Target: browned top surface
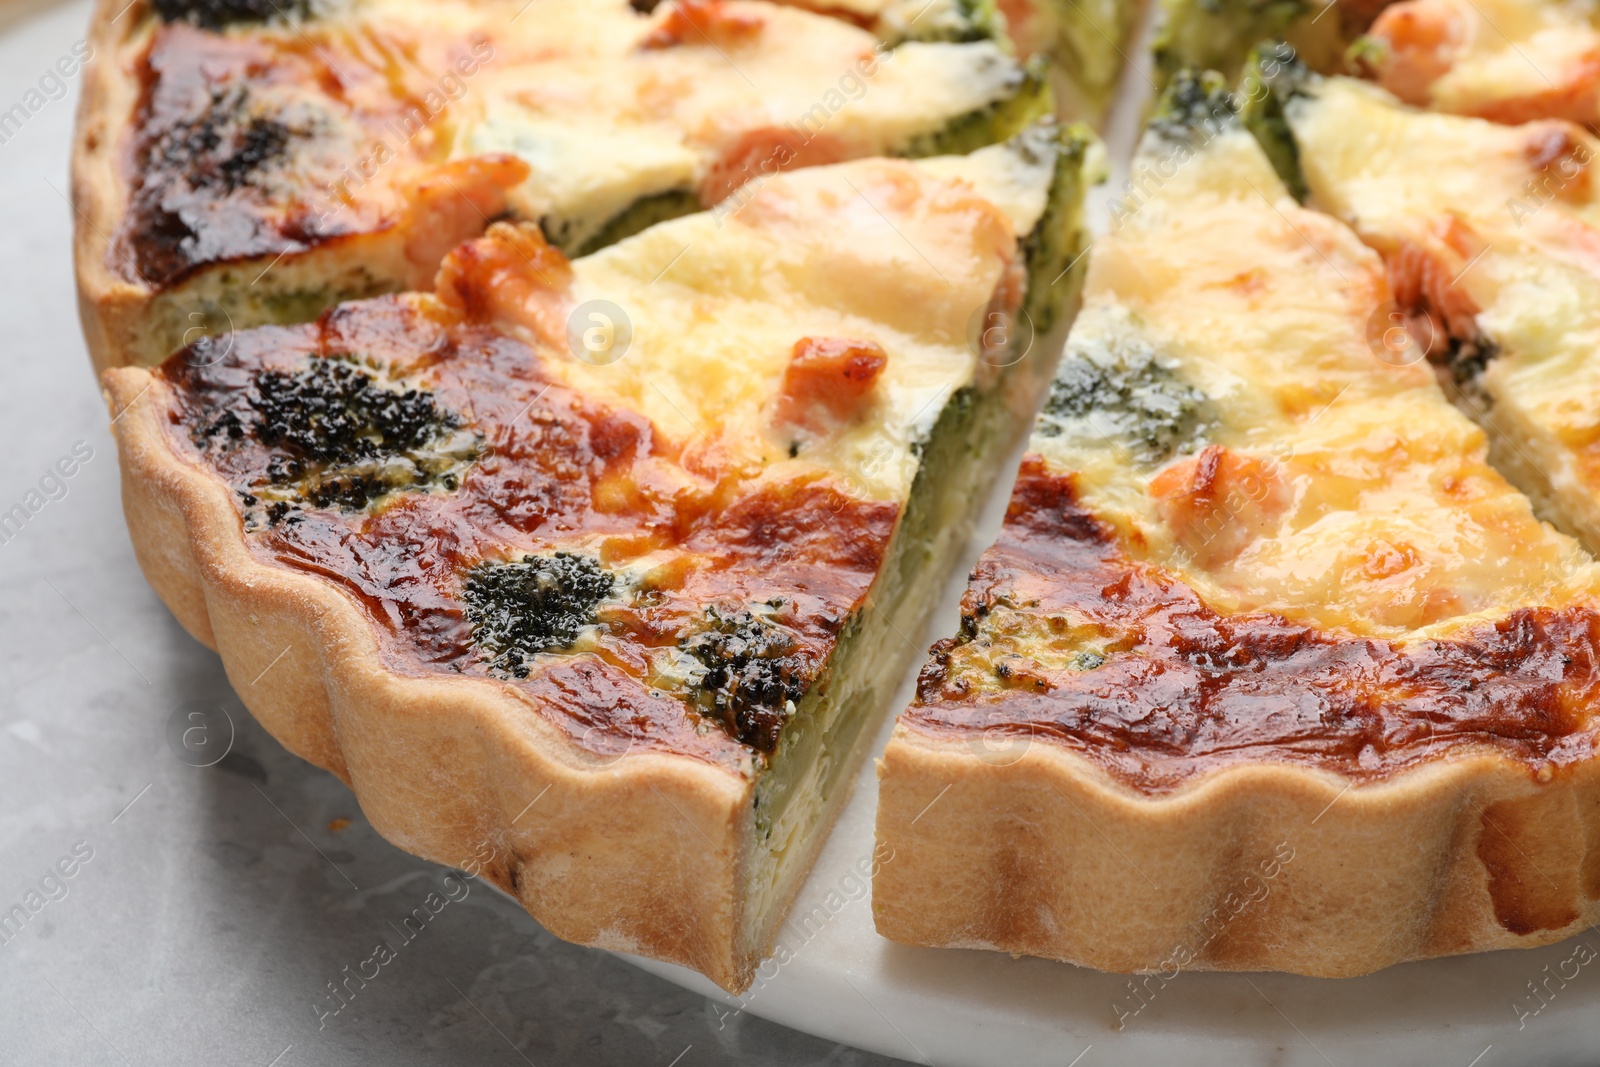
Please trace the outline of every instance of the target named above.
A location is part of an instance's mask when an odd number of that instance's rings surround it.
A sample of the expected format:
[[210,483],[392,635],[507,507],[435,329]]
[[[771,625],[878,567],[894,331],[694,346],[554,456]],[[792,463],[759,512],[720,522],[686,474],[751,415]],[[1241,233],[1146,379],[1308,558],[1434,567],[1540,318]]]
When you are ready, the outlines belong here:
[[[356,26],[343,33],[313,24],[304,29],[219,34],[179,22],[155,26],[135,69],[140,95],[121,163],[129,189],[129,205],[108,253],[110,265],[124,277],[160,288],[182,281],[202,266],[303,251],[336,239],[374,232],[405,222],[407,207],[429,195],[421,183],[445,164],[452,130],[451,109],[437,88],[438,71],[476,70],[494,51],[483,37],[427,41],[398,29],[389,35]],[[491,216],[504,209],[504,192],[527,174],[522,164],[500,159],[498,170],[457,166],[449,174],[461,203],[468,197]],[[413,241],[436,246],[480,231],[483,216],[473,213],[470,219],[449,220],[451,233],[439,241],[419,231]],[[418,250],[420,267],[430,271],[449,244]]]
[[[728,464],[713,444],[666,441],[642,415],[597,403],[554,381],[539,351],[428,298],[392,297],[340,306],[311,325],[255,329],[180,352],[159,369],[172,444],[234,487],[249,550],[262,563],[316,577],[351,594],[371,619],[387,666],[403,674],[496,676],[529,698],[529,705],[597,753],[616,754],[619,746],[663,749],[730,764],[750,753],[652,668],[652,653],[679,646],[706,627],[708,605],[729,615],[758,604],[789,643],[785,663],[804,685],[815,679],[850,614],[861,604],[882,560],[900,506],[849,495],[826,473],[777,479]],[[429,391],[440,409],[455,414],[461,430],[481,436],[481,450],[455,483],[390,493],[356,510],[302,504],[273,513],[258,495],[288,452],[262,443],[256,431],[262,372],[303,369],[311,357],[347,354],[400,385]],[[554,550],[580,552],[617,571],[637,563],[636,583],[598,608],[598,626],[580,651],[542,654],[525,679],[491,669],[475,641],[462,596],[466,572],[474,563]],[[242,431],[233,437],[225,429],[231,417]]]
[[[963,603],[963,636],[938,643],[919,680],[919,698],[901,721],[915,732],[941,737],[1025,736],[1071,746],[1126,784],[1148,791],[1165,791],[1202,772],[1241,762],[1284,762],[1325,768],[1363,781],[1381,777],[1415,762],[1468,746],[1487,746],[1534,765],[1570,763],[1593,752],[1589,711],[1600,690],[1595,651],[1600,621],[1590,607],[1522,609],[1449,640],[1426,640],[1405,645],[1325,631],[1268,613],[1218,614],[1171,574],[1125,557],[1107,528],[1079,505],[1071,477],[1052,473],[1032,455],[1024,462],[999,542],[979,560]],[[1098,656],[1065,667],[1062,652],[1096,648]]]

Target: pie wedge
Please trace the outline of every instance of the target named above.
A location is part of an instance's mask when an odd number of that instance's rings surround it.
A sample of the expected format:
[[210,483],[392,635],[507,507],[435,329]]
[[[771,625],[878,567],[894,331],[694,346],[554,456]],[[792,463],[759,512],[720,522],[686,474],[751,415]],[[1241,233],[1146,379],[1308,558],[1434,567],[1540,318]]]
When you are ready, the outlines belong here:
[[774,175],[733,211],[679,217],[570,263],[532,224],[499,223],[445,257],[434,289],[340,304],[313,322],[200,338],[156,369],[118,368],[106,373],[130,529],[144,573],[192,635],[217,650],[244,703],[286,747],[348,781],[376,829],[405,849],[448,864],[474,862],[559,937],[686,964],[733,991],[744,987],[841,804],[885,703],[917,653],[909,641],[966,533],[974,507],[1048,376],[1025,328],[1002,346],[984,324],[1031,321],[1042,333],[1075,299],[1086,134],[1043,125],[969,156],[851,162]]
[[1384,258],[1396,304],[1389,311],[1436,363],[1453,397],[1489,434],[1492,462],[1535,502],[1539,515],[1600,551],[1600,327],[1600,202],[1593,175],[1600,140],[1573,123],[1552,118],[1509,127],[1475,118],[1416,111],[1371,85],[1348,78],[1320,78],[1285,67],[1275,84],[1282,101],[1282,134],[1293,142],[1277,158],[1294,160],[1311,204],[1348,222]]
[[[1254,139],[1231,117],[1221,78],[1179,76],[1134,165],[1151,193],[1095,248],[1083,304],[1031,440],[998,543],[980,558],[965,596],[960,634],[935,646],[882,759],[874,913],[881,934],[909,944],[992,948],[1142,974],[1148,991],[1188,969],[1266,969],[1349,977],[1414,958],[1559,941],[1600,917],[1600,777],[1595,709],[1600,693],[1600,569],[1575,541],[1539,521],[1529,500],[1491,467],[1484,433],[1450,403],[1422,357],[1371,324],[1392,298],[1384,260],[1339,221],[1296,204]],[[1328,110],[1353,154],[1382,151],[1395,132]],[[1439,181],[1499,165],[1420,154],[1410,164]],[[1364,102],[1376,90],[1353,83],[1336,89]]]
[[260,324],[307,322],[337,301],[428,286],[444,253],[501,217],[537,221],[552,244],[571,255],[595,250],[657,221],[713,206],[746,181],[790,168],[876,155],[922,156],[963,151],[1005,139],[1051,108],[1044,75],[977,24],[954,40],[886,42],[851,21],[757,0],[676,0],[644,13],[627,0],[141,0],[103,0],[96,12],[75,152],[76,256],[84,328],[97,366],[153,365],[196,337]]

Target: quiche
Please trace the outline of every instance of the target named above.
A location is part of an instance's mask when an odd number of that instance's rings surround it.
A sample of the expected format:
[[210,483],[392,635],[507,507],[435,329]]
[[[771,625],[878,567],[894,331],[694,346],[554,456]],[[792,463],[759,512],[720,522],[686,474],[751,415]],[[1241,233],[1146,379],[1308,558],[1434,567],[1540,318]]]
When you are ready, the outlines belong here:
[[909,642],[966,534],[972,512],[1048,378],[1032,338],[1075,302],[1087,133],[1044,125],[967,156],[862,160],[774,174],[731,210],[671,219],[591,255],[568,260],[533,222],[501,222],[445,255],[433,289],[340,303],[306,325],[267,325],[197,340],[156,368],[114,368],[104,376],[119,448],[127,520],[144,573],[191,634],[218,652],[244,704],[285,747],[346,780],[376,829],[404,849],[447,864],[473,862],[559,937],[692,966],[732,992],[744,988],[842,803],[886,702],[919,651]]
[[[979,559],[964,598],[960,633],[934,646],[880,764],[879,866],[872,897],[878,931],[908,944],[991,948],[1141,974],[1149,992],[1186,969],[1271,969],[1318,976],[1354,976],[1409,959],[1559,941],[1600,918],[1600,765],[1594,707],[1600,688],[1600,568],[1575,540],[1540,522],[1530,501],[1491,465],[1485,433],[1451,403],[1420,352],[1374,328],[1374,312],[1395,300],[1384,259],[1335,217],[1299,206],[1229,107],[1221,78],[1178,76],[1133,168],[1150,193],[1095,249],[1081,310],[1035,426],[997,543]],[[1445,155],[1407,130],[1337,108],[1377,98],[1360,83],[1332,83],[1291,110],[1307,166],[1337,167],[1333,136],[1354,159],[1408,152],[1420,177],[1465,187],[1499,162]]]
[[1295,160],[1312,204],[1346,221],[1385,260],[1395,303],[1390,312],[1437,364],[1449,391],[1490,436],[1492,461],[1534,502],[1541,516],[1600,551],[1600,366],[1593,356],[1600,331],[1600,206],[1592,170],[1600,143],[1582,127],[1555,118],[1508,127],[1477,118],[1416,111],[1371,85],[1353,79],[1300,76],[1286,66],[1275,83],[1282,96],[1283,133],[1293,144],[1278,157]]
[[1165,0],[1167,19],[1156,46],[1157,68],[1167,75],[1180,68],[1213,69],[1236,75],[1249,49],[1264,38],[1285,37],[1306,64],[1323,73],[1346,72],[1372,80],[1414,106],[1512,124],[1543,118],[1560,118],[1591,125],[1600,120],[1600,4],[1593,0],[1185,0]]
[[[500,217],[537,222],[552,245],[572,256],[599,249],[650,224],[718,204],[742,184],[790,168],[879,155],[922,156],[963,151],[1005,139],[1051,108],[1041,66],[1020,61],[975,4],[927,5],[946,39],[886,41],[852,21],[758,0],[681,0],[656,6],[603,0],[101,0],[90,36],[98,60],[88,67],[75,147],[76,262],[85,332],[97,367],[155,364],[195,337],[263,324],[306,322],[337,301],[428,286],[444,254]],[[966,11],[967,28],[949,23]]]

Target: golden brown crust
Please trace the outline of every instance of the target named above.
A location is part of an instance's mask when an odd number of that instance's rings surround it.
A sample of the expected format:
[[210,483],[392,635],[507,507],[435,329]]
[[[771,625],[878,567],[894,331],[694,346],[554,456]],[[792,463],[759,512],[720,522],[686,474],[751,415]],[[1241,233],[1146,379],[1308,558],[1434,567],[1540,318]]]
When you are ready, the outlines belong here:
[[[1591,695],[1600,683],[1600,617],[1588,602],[1526,607],[1459,625],[1448,637],[1395,642],[1320,627],[1267,611],[1218,612],[1175,572],[1129,559],[1111,528],[1078,503],[1075,476],[1052,473],[1041,456],[1029,454],[1022,464],[1001,535],[974,568],[963,603],[963,635],[937,644],[919,680],[918,699],[902,716],[906,727],[930,736],[1001,732],[1068,743],[1120,781],[1150,793],[1166,791],[1217,766],[1250,762],[1294,763],[1365,783],[1460,746],[1483,746],[1539,770],[1594,759]],[[1212,446],[1158,474],[1156,484],[1175,474],[1199,497],[1210,496],[1231,452]]]
[[237,511],[223,482],[171,450],[159,423],[167,386],[145,370],[112,369],[104,378],[119,449],[125,507],[137,555],[148,579],[196,638],[215,648],[246,707],[288,748],[349,782],[373,826],[401,847],[441,863],[478,866],[556,935],[581,943],[644,954],[695,968],[729,990],[747,985],[762,946],[748,943],[741,912],[751,781],[698,760],[644,752],[603,759],[585,753],[493,680],[404,678],[381,667],[372,627],[352,598],[322,581],[256,562],[244,545]]
[[81,323],[97,375],[106,368],[124,361],[115,354],[132,344],[148,294],[147,288],[121,278],[110,269],[107,257],[113,235],[126,206],[126,187],[118,175],[117,160],[122,131],[130,126],[138,102],[135,81],[122,69],[129,40],[145,14],[145,0],[135,0],[119,16],[119,0],[97,0],[90,22],[88,42],[93,52],[85,67],[71,156],[72,202],[74,217],[74,258]]
[[[1218,616],[1185,587],[1123,558],[1105,527],[1075,504],[1071,481],[1026,458],[999,543],[980,560],[964,603],[967,635],[936,647],[913,707],[902,716],[880,766],[879,843],[896,857],[874,880],[874,911],[880,933],[911,944],[997,949],[1158,976],[1188,969],[1274,969],[1327,977],[1354,976],[1411,959],[1559,941],[1600,915],[1600,766],[1587,713],[1595,663],[1592,610],[1518,612],[1471,641],[1432,641],[1410,649],[1324,634],[1271,616]],[[1051,619],[1088,619],[1110,636],[1107,655],[1075,669],[1050,670],[1019,657],[998,662],[1004,690],[980,694],[972,663],[952,668],[952,654],[968,641],[980,652],[1004,633],[1049,633]]]
[[[879,846],[896,857],[880,868],[872,889],[877,930],[894,941],[931,946],[988,948],[1065,960],[1110,971],[1148,973],[1143,985],[1169,980],[1180,970],[1279,970],[1324,977],[1354,977],[1410,959],[1559,942],[1600,916],[1600,763],[1588,760],[1541,781],[1519,762],[1481,751],[1438,759],[1375,784],[1353,785],[1336,775],[1286,765],[1238,764],[1191,781],[1172,793],[1153,796],[1119,784],[1078,754],[1043,740],[930,739],[899,725],[880,764]],[[1119,1022],[1142,1003],[1131,994],[1117,1011]]]

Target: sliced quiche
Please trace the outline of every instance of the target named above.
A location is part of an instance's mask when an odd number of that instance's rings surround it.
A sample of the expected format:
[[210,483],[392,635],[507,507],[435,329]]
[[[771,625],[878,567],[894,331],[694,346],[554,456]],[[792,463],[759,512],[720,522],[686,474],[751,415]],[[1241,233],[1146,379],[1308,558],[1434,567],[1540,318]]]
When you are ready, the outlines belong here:
[[[1028,447],[998,542],[981,557],[964,596],[960,634],[935,645],[880,765],[879,867],[872,895],[878,931],[909,944],[994,948],[1163,978],[1191,969],[1271,969],[1323,976],[1359,975],[1403,960],[1561,940],[1600,917],[1600,727],[1600,568],[1574,540],[1552,529],[1489,462],[1486,435],[1452,405],[1419,352],[1373,328],[1374,312],[1393,302],[1385,260],[1338,220],[1295,203],[1255,140],[1231,117],[1222,82],[1179,76],[1133,167],[1151,194],[1096,244],[1083,304]],[[1374,88],[1332,83],[1294,115],[1306,158],[1335,156],[1312,127],[1347,147],[1349,160],[1404,153],[1418,176],[1463,187],[1503,165],[1480,154],[1472,160],[1335,101],[1368,102]],[[1569,330],[1559,286],[1544,316]]]
[[1600,3],[1592,0],[1187,0],[1165,0],[1167,20],[1156,47],[1158,68],[1167,74],[1184,67],[1237,73],[1248,51],[1262,39],[1285,37],[1307,65],[1324,73],[1346,72],[1373,80],[1414,106],[1514,124],[1540,118],[1561,118],[1592,125],[1600,121]]
[[1592,175],[1600,142],[1582,127],[1557,119],[1514,126],[1409,109],[1381,90],[1355,79],[1303,77],[1286,67],[1276,84],[1283,103],[1279,159],[1295,160],[1311,204],[1348,222],[1385,259],[1395,303],[1387,312],[1437,364],[1457,402],[1489,433],[1494,463],[1534,500],[1541,516],[1600,551],[1600,324],[1600,201]]
[[689,965],[730,990],[743,989],[843,801],[883,707],[918,652],[910,643],[988,485],[1046,379],[1029,329],[989,329],[1027,320],[1041,333],[1075,300],[1086,135],[1046,125],[967,156],[848,162],[773,175],[734,209],[668,221],[570,262],[532,223],[500,223],[445,256],[434,289],[339,304],[312,322],[202,337],[155,369],[115,368],[104,376],[120,451],[128,523],[144,573],[191,633],[217,650],[244,703],[286,747],[348,781],[375,827],[401,847],[447,864],[472,860],[560,937]]
[[266,323],[305,322],[338,300],[427,287],[444,253],[502,216],[539,223],[552,244],[570,255],[593,251],[657,221],[719,204],[738,186],[789,168],[881,155],[920,156],[963,151],[1005,139],[1051,108],[1043,75],[978,28],[949,40],[887,42],[850,21],[760,0],[674,0],[645,13],[627,0],[104,0],[97,11],[74,160],[78,274],[86,334],[97,366],[152,365],[197,336]]

